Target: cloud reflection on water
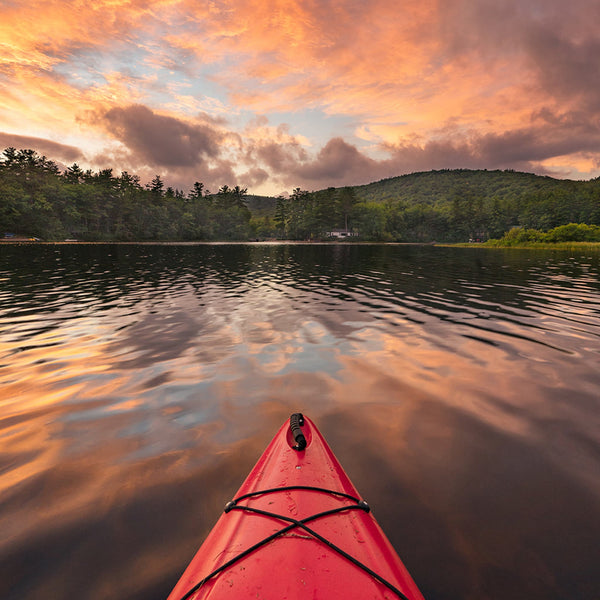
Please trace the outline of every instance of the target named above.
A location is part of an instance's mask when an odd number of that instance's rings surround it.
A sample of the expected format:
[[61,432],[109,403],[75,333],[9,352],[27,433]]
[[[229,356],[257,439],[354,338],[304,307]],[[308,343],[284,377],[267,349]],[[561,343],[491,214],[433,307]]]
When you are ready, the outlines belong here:
[[[281,423],[292,411],[303,410],[314,418],[357,485],[375,507],[376,515],[427,596],[455,598],[502,598],[526,588],[528,598],[564,598],[566,588],[588,600],[599,555],[591,540],[600,537],[599,406],[600,301],[597,260],[568,261],[554,255],[377,246],[34,246],[0,256],[7,286],[0,296],[0,382],[2,386],[0,446],[7,463],[0,482],[5,493],[0,527],[11,534],[2,545],[1,571],[21,573],[12,583],[0,584],[1,597],[20,594],[27,586],[63,597],[89,592],[88,597],[164,598],[217,515]],[[53,559],[47,548],[62,549]],[[40,576],[26,584],[29,572]]]

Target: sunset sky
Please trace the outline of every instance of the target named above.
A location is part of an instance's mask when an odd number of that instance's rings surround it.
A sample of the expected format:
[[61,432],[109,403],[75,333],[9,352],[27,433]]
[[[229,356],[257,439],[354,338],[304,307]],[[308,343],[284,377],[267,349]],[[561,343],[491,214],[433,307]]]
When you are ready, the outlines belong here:
[[600,176],[600,2],[592,0],[219,0],[204,2],[188,0],[0,0],[0,147],[33,148],[65,167],[75,162],[86,168],[107,168],[139,174],[143,184],[159,173],[168,184],[186,191],[198,180],[214,191],[224,184],[246,186],[250,192],[276,194],[298,187],[310,190],[367,182],[411,172],[445,168],[515,169],[564,178],[587,179]]

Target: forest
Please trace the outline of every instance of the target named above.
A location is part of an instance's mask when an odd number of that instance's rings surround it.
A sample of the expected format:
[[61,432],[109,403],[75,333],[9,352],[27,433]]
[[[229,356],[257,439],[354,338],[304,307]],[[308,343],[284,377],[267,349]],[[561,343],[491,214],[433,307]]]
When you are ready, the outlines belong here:
[[514,228],[544,232],[569,223],[600,225],[600,178],[587,181],[562,180],[513,171],[457,170],[433,171],[400,176],[362,186],[333,188],[311,191],[296,188],[289,196],[274,198],[249,195],[244,187],[222,185],[214,194],[197,180],[187,192],[166,186],[159,174],[143,186],[138,176],[124,171],[117,175],[110,169],[84,171],[76,164],[61,170],[56,163],[30,149],[6,148],[0,156],[0,234],[30,236],[49,241],[71,239],[86,241],[216,241],[264,239],[327,240],[343,235],[351,241],[446,242],[482,241],[501,237]]

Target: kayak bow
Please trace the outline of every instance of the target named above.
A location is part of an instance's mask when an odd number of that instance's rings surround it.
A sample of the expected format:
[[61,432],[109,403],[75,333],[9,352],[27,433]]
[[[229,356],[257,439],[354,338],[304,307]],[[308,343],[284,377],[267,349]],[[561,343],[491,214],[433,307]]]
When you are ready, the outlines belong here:
[[393,548],[315,425],[297,412],[280,429],[244,482],[174,588],[168,600],[215,600],[249,598],[298,600],[307,598],[356,600],[381,599],[423,600],[421,593]]

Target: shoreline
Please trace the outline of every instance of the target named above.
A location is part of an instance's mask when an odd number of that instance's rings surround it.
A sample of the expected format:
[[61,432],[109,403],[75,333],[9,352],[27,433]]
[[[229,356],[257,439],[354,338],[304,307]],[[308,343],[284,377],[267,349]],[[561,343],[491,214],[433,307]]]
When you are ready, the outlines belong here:
[[347,246],[376,245],[411,246],[436,246],[437,244],[430,242],[388,242],[366,241],[356,242],[334,241],[276,240],[253,240],[241,241],[237,240],[225,241],[172,241],[161,240],[153,241],[74,241],[67,240],[57,241],[37,240],[27,239],[13,240],[0,239],[0,244],[15,245],[23,244],[30,245],[183,245],[187,246],[202,245],[262,245],[266,246],[271,245],[291,245],[328,246],[343,245]]
[[400,242],[364,241],[341,241],[335,240],[329,241],[321,240],[317,241],[297,240],[252,240],[242,241],[238,240],[202,241],[150,240],[136,241],[108,241],[104,240],[92,241],[66,240],[49,241],[32,238],[14,238],[6,239],[0,238],[0,245],[14,246],[23,245],[35,245],[48,246],[53,245],[123,245],[170,245],[185,246],[208,245],[246,245],[269,246],[292,245],[323,246],[364,246],[373,245],[419,247],[487,249],[496,250],[500,249],[529,250],[581,250],[600,251],[600,242],[577,242],[535,243],[512,245],[477,243]]
[[445,244],[441,243],[436,245],[442,247],[475,248],[496,249],[523,249],[562,250],[574,250],[578,249],[585,250],[600,250],[600,242],[558,242],[554,243],[542,242],[536,242],[512,245],[504,244],[471,243]]

